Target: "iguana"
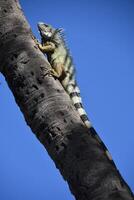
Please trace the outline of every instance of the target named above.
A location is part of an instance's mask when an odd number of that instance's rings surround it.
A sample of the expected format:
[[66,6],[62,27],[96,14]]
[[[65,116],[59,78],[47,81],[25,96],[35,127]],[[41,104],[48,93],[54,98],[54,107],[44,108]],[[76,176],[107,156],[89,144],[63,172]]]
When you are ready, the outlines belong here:
[[64,88],[69,95],[74,105],[80,116],[80,117],[87,128],[90,129],[90,133],[96,138],[99,143],[103,148],[109,160],[114,163],[110,154],[105,145],[100,138],[93,127],[92,126],[90,120],[89,120],[85,111],[82,105],[82,101],[80,95],[80,91],[75,78],[75,69],[74,67],[72,58],[68,49],[66,46],[64,38],[62,33],[62,29],[56,29],[54,28],[50,25],[40,22],[38,23],[38,27],[41,37],[41,43],[37,42],[37,44],[39,48],[43,53],[47,55],[48,60],[51,65],[52,69],[51,70],[51,74],[56,78],[58,78]]
[[41,44],[38,44],[39,47],[41,51],[47,55],[48,60],[52,66],[51,73],[54,77],[58,78],[63,86],[70,97],[83,122],[88,128],[91,127],[91,122],[90,122],[84,109],[83,108],[80,96],[80,91],[76,82],[75,77],[75,69],[72,61],[72,57],[71,57],[68,49],[66,46],[63,35],[62,34],[62,29],[55,29],[50,25],[42,23],[38,23],[38,28],[40,32],[41,36]]

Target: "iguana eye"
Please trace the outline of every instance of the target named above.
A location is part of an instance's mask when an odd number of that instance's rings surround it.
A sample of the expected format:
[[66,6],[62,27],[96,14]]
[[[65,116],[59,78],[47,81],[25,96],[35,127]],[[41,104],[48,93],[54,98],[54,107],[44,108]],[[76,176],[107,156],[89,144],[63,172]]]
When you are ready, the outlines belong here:
[[45,27],[51,27],[47,24],[44,24]]

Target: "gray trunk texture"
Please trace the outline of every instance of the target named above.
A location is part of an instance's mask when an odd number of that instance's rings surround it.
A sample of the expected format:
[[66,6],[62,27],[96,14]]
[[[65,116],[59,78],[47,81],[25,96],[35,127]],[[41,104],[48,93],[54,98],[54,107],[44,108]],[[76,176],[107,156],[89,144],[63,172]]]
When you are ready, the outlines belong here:
[[50,74],[50,65],[37,47],[32,37],[31,29],[24,16],[18,0],[0,0],[0,71],[4,76],[14,96],[15,100],[23,114],[26,121],[38,139],[44,146],[65,180],[66,180],[72,193],[77,200],[133,200],[133,195],[130,189],[123,179],[114,165],[107,158],[102,147],[91,133],[90,131],[85,128],[78,115],[71,103],[70,99],[57,79],[56,81]]

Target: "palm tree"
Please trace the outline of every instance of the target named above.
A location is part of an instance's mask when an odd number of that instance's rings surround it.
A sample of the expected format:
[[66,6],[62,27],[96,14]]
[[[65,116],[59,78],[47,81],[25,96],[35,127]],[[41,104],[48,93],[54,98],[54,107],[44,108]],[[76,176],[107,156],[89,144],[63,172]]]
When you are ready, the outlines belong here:
[[23,14],[20,6],[18,0],[1,0],[0,3],[0,47],[0,71],[4,76],[10,88],[14,95],[15,99],[23,114],[27,123],[31,128],[33,132],[46,149],[60,171],[64,179],[67,181],[71,191],[77,200],[111,200],[115,199],[122,200],[133,200],[133,195],[129,187],[122,178],[119,172],[113,163],[108,160],[102,147],[88,129],[84,127],[77,113],[71,103],[70,99],[57,79],[56,81],[50,74],[50,65],[47,61],[34,42],[32,33],[30,27]]

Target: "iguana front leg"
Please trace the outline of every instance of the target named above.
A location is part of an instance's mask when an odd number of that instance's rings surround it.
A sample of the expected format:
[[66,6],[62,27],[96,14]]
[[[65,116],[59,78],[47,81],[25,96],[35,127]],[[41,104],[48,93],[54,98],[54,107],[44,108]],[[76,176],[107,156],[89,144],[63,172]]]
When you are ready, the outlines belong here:
[[[52,67],[50,71],[52,76],[55,76],[53,77],[63,80],[61,79],[65,78],[64,68],[63,64],[59,63],[54,63],[53,62]],[[55,48],[55,44],[49,41],[47,42],[43,45],[41,43],[37,42],[37,44],[39,48],[42,52],[47,54],[48,53],[53,53],[56,47]]]
[[42,45],[42,44],[38,42],[37,44],[40,50],[44,53],[54,52],[55,48],[56,48],[54,43],[50,42],[46,42],[46,43]]
[[[55,48],[55,44],[51,42],[46,42],[43,46],[41,43],[37,42],[36,43],[41,51],[46,54],[49,53],[50,53],[54,52]],[[59,78],[59,75],[52,67],[50,71],[51,73],[51,75],[57,78]]]

